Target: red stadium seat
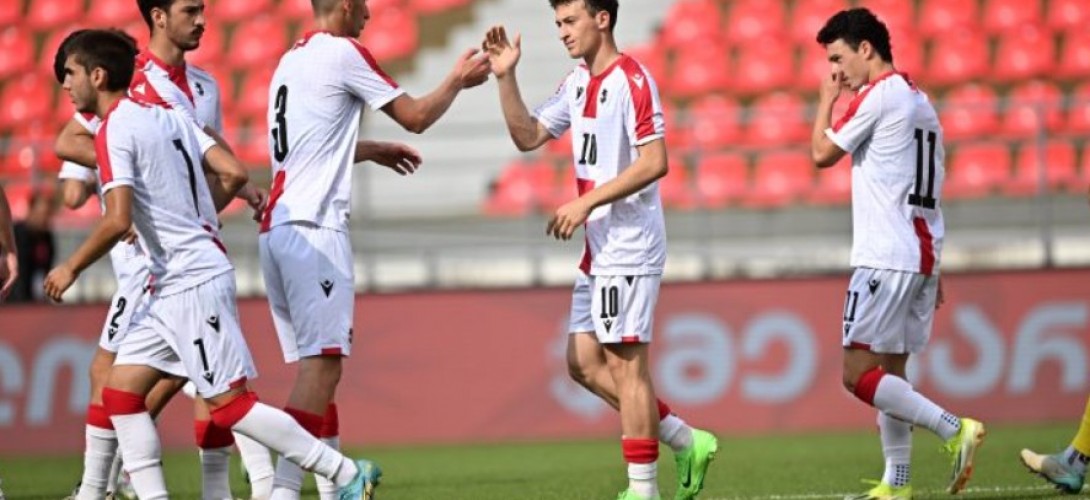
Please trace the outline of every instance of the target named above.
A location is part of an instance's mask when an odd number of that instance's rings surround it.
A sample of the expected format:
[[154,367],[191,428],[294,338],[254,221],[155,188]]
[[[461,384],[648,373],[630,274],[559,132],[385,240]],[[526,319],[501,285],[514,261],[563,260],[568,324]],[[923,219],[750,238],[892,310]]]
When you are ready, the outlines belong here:
[[996,79],[1007,81],[1020,80],[1046,76],[1055,71],[1055,51],[1052,37],[1050,33],[1037,26],[1027,25],[1000,38],[996,55],[995,64],[992,73]]
[[1090,77],[1090,31],[1083,29],[1075,29],[1067,31],[1064,36],[1063,50],[1060,56],[1060,61],[1057,73],[1062,77],[1070,79],[1084,80]]
[[746,132],[746,141],[755,145],[780,145],[803,141],[808,137],[810,125],[805,117],[806,104],[798,95],[782,92],[777,92],[760,97],[750,106],[748,118],[749,123]]
[[851,182],[852,168],[850,155],[845,155],[838,163],[831,167],[818,169],[816,175],[817,181],[808,198],[809,202],[820,205],[833,204],[845,204],[851,200]]
[[800,43],[801,58],[799,64],[798,76],[795,81],[795,88],[800,91],[812,93],[817,91],[822,78],[828,77],[832,71],[825,47],[815,42],[809,43]]
[[735,203],[750,191],[749,178],[749,168],[745,157],[735,153],[720,153],[703,156],[697,167],[695,182],[698,198],[702,207],[712,209],[720,208]]
[[57,87],[56,83],[51,80],[46,80],[33,72],[22,77],[9,81],[3,90],[0,99],[4,104],[0,109],[0,128],[9,130],[33,122],[50,119],[54,91]]
[[677,53],[670,76],[668,87],[672,94],[681,97],[693,97],[712,92],[727,90],[730,86],[729,51],[721,44],[710,42],[690,47]]
[[571,132],[567,131],[558,138],[548,141],[545,146],[544,152],[547,156],[563,160],[565,164],[570,163],[573,153],[573,147],[571,137]]
[[9,169],[14,169],[25,174],[58,171],[61,163],[53,151],[53,145],[56,135],[56,129],[51,122],[43,121],[21,122],[11,136],[8,144],[6,153]]
[[23,0],[0,0],[0,27],[10,26],[18,23],[23,18]]
[[737,102],[731,98],[719,95],[710,95],[693,102],[689,110],[690,127],[693,146],[703,151],[713,151],[733,145],[741,139],[741,109]]
[[201,67],[217,64],[223,59],[224,55],[223,29],[207,29],[204,33],[201,38],[200,46],[195,50],[188,53],[186,57],[188,63]]
[[796,80],[794,46],[783,36],[774,36],[756,44],[748,44],[739,48],[740,52],[733,74],[739,76],[734,80],[733,90],[740,94],[761,94],[785,88]]
[[923,45],[917,32],[911,26],[890,28],[892,54],[894,58],[894,65],[898,70],[914,78],[922,72],[925,66],[923,60]]
[[913,2],[902,0],[862,0],[861,6],[866,7],[878,16],[887,26],[891,31],[915,26],[915,17],[913,9]]
[[1048,14],[1047,25],[1054,30],[1078,29],[1083,28],[1090,22],[1090,4],[1084,0],[1050,0],[1048,3]]
[[1081,135],[1090,135],[1090,83],[1084,83],[1071,93],[1067,119],[1065,124],[1064,131],[1070,134]]
[[150,32],[145,22],[142,20],[130,22],[121,29],[136,40],[138,49],[142,50],[148,47],[150,36]]
[[[313,12],[312,5],[310,0],[281,0],[277,9],[278,16],[286,20],[305,21],[311,22],[313,18]],[[373,3],[369,1],[369,6]]]
[[927,38],[940,37],[963,30],[977,30],[978,9],[976,0],[923,0],[918,24],[920,33]]
[[735,0],[730,3],[730,11],[725,30],[726,39],[732,43],[743,44],[753,42],[765,43],[769,38],[784,36],[780,34],[787,25],[784,6],[784,2],[761,0]]
[[422,15],[437,14],[446,11],[463,7],[469,4],[472,0],[409,0],[410,9]]
[[1040,0],[987,0],[985,4],[982,23],[984,30],[990,33],[1002,33],[1026,25],[1041,25],[1043,20],[1041,10]]
[[816,35],[830,17],[840,11],[849,7],[849,2],[845,0],[811,0],[807,1],[796,2],[789,28],[792,40],[799,44],[814,44]]
[[502,215],[521,216],[541,209],[551,203],[556,175],[553,165],[540,159],[534,160],[519,159],[505,166],[499,177],[495,182],[494,187],[485,205],[485,213],[492,215]]
[[83,10],[75,6],[71,0],[34,0],[29,2],[29,11],[25,20],[29,27],[36,30],[48,30],[73,23],[80,19],[83,14]]
[[266,119],[269,101],[269,85],[275,69],[265,69],[258,71],[251,71],[245,75],[239,97],[233,110],[243,118],[255,118]]
[[757,162],[752,188],[742,203],[748,206],[763,208],[781,207],[807,196],[813,188],[814,167],[808,154],[796,151],[776,151],[763,155]]
[[206,14],[210,20],[214,22],[217,27],[226,22],[245,21],[260,14],[272,11],[273,7],[271,0],[248,0],[244,1],[232,0],[222,0],[208,6],[206,10]]
[[419,45],[417,18],[410,12],[404,9],[390,9],[380,15],[371,18],[361,36],[361,42],[379,62],[384,62],[408,57],[416,51]]
[[968,84],[950,91],[945,97],[940,114],[940,121],[943,126],[944,138],[955,140],[970,138],[977,138],[992,134],[998,129],[999,123],[997,110],[999,101],[992,87],[978,84]]
[[[1086,189],[1079,181],[1076,165],[1075,148],[1071,142],[1062,140],[1052,140],[1045,145],[1043,153],[1043,164],[1046,186],[1050,188],[1056,188],[1060,187]],[[1004,192],[1013,195],[1028,195],[1037,193],[1041,174],[1039,165],[1042,152],[1036,143],[1026,143],[1020,148],[1015,165],[1015,175],[1004,187]]]
[[661,36],[662,43],[667,47],[682,47],[687,49],[692,45],[711,38],[717,38],[721,30],[721,21],[720,12],[716,3],[706,0],[683,0],[672,3],[667,13]]
[[1063,98],[1059,89],[1053,83],[1038,80],[1029,82],[1013,89],[1008,96],[1008,106],[1003,120],[1002,131],[1009,135],[1019,137],[1027,137],[1034,136],[1042,130],[1053,131],[1058,129],[1062,123],[1062,108]]
[[665,208],[687,210],[695,207],[695,200],[693,194],[693,189],[687,167],[681,162],[670,161],[668,175],[658,180],[658,186],[661,199]]
[[285,24],[277,17],[265,15],[240,24],[234,33],[229,46],[229,55],[227,62],[235,67],[242,68],[275,67],[280,56],[286,51],[288,44]]
[[1007,183],[1011,176],[1010,169],[1010,152],[1005,144],[993,143],[979,143],[960,147],[954,152],[952,160],[948,164],[945,181],[943,188],[944,196],[951,199],[965,199],[982,197],[992,193],[997,188]]
[[128,23],[143,20],[136,2],[129,0],[94,0],[91,7],[88,11],[84,24],[86,26],[121,26]]
[[959,30],[947,36],[935,40],[933,45],[928,72],[923,78],[928,84],[944,86],[958,84],[983,77],[988,71],[988,47],[986,38],[978,33],[966,30]]
[[[39,68],[43,76],[55,82],[55,77],[53,69],[54,58],[56,53],[64,39],[71,33],[83,27],[77,25],[72,25],[67,27],[56,29],[49,34],[42,47],[41,56],[38,60]],[[6,54],[6,50],[0,53]]]
[[[0,32],[0,79],[6,79],[23,73],[32,67],[34,63],[34,44],[31,34],[17,27],[9,27]],[[51,53],[42,59],[48,59],[49,74],[52,76],[53,54]]]

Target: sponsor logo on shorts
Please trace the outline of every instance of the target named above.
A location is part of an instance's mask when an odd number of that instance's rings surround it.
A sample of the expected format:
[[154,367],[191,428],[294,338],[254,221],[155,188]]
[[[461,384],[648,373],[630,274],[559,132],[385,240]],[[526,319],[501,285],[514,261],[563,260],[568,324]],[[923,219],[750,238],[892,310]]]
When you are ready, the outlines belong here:
[[326,279],[320,283],[320,287],[321,287],[324,293],[327,298],[329,297],[333,288],[334,283],[330,280]]
[[220,332],[220,327],[221,323],[218,315],[211,315],[207,320],[208,324],[218,333]]
[[871,294],[874,294],[877,290],[880,284],[880,281],[876,279],[871,279],[868,283],[869,291],[870,289]]

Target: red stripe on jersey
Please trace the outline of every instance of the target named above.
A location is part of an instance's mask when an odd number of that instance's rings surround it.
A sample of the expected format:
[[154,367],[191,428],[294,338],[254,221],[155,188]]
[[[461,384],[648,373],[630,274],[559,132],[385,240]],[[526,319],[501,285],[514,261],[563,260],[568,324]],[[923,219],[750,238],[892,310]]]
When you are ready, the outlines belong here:
[[210,234],[215,245],[216,245],[226,256],[228,252],[226,247],[218,237],[212,227],[206,224],[201,226]]
[[268,202],[262,217],[260,228],[260,232],[264,233],[269,231],[271,227],[271,223],[272,213],[280,196],[283,194],[286,180],[286,171],[281,170],[275,174],[274,180],[271,189]]
[[928,276],[932,274],[935,262],[935,258],[933,240],[933,236],[930,232],[927,222],[923,217],[915,217],[913,220],[915,231],[919,241],[920,249],[920,273]]
[[89,122],[93,120],[96,116],[93,112],[80,112],[79,114],[85,121]]
[[891,71],[880,76],[874,81],[864,90],[855,96],[850,103],[846,112],[832,127],[833,131],[837,132],[857,113],[858,109],[865,98],[878,83],[891,76],[898,73]]
[[623,54],[620,66],[626,75],[634,109],[636,114],[636,135],[638,141],[656,133],[653,118],[653,99],[649,82],[646,74],[636,60]]
[[[580,263],[579,268],[584,274],[590,274],[592,260],[591,249],[589,244],[589,240],[585,235],[585,246],[582,258]],[[576,178],[578,194],[581,196],[595,188],[595,181],[588,179]]]
[[[609,76],[625,57],[623,55],[612,63],[598,75],[591,77],[585,94],[586,98],[583,115],[586,118],[596,118],[597,114],[597,109],[600,98],[598,94],[602,83],[607,76]],[[585,64],[580,66],[586,68]]]
[[149,51],[144,51],[138,56],[137,61],[140,69],[149,62],[161,68],[167,73],[169,80],[177,86],[186,95],[190,102],[195,105],[195,101],[188,83],[187,70],[184,62],[179,66],[175,66],[167,64]]
[[315,35],[320,34],[328,34],[334,36],[330,31],[326,30],[312,30],[304,33],[303,37],[294,44],[292,48],[293,49],[302,47],[309,43],[309,42]]
[[172,107],[158,92],[148,79],[146,74],[143,70],[138,68],[133,77],[129,92],[134,102],[162,107],[168,109],[172,109]]
[[370,52],[357,40],[353,38],[347,38],[357,50],[365,61],[372,69],[377,74],[385,80],[391,87],[397,88],[400,86],[389,75],[384,72]]
[[106,185],[113,181],[113,177],[111,161],[108,150],[108,140],[107,135],[108,121],[113,112],[124,98],[116,102],[107,112],[103,117],[95,136],[95,145],[96,161],[98,166],[101,184]]

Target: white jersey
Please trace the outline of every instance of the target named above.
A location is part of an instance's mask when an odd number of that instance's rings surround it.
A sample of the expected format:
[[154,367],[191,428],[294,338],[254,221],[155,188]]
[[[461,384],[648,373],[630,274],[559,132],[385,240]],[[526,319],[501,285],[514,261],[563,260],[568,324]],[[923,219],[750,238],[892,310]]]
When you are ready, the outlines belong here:
[[222,245],[205,219],[207,210],[214,210],[211,196],[201,168],[203,154],[216,142],[201,131],[187,115],[176,110],[124,98],[106,115],[95,137],[95,144],[104,194],[119,186],[133,187],[133,222],[146,255],[155,293],[164,296],[184,291],[233,270]]
[[938,271],[944,234],[944,225],[941,209],[941,196],[944,178],[943,132],[936,113],[927,96],[902,74],[889,72],[860,89],[845,114],[826,134],[839,147],[852,155],[853,247],[851,257],[851,266],[911,272],[932,275]]
[[[555,94],[535,110],[534,117],[556,138],[571,128],[575,171],[580,195],[617,177],[638,158],[637,147],[665,137],[663,112],[656,84],[647,70],[631,57],[622,54],[618,60],[598,76],[592,76],[585,65],[578,66],[563,82]],[[666,256],[666,236],[658,183],[654,182],[638,193],[595,209],[588,218],[585,229],[587,243],[580,269],[589,275],[645,275],[662,274]]]
[[[138,244],[131,244],[124,242],[119,242],[111,250],[109,254],[115,277],[119,284],[124,284],[135,277],[140,276],[146,265],[143,253]],[[65,179],[95,183],[99,192],[99,199],[100,207],[105,213],[105,207],[101,191],[102,184],[95,169],[91,169],[72,162],[64,162],[58,175],[58,179]],[[94,117],[95,125],[97,129],[98,118]]]
[[347,231],[354,160],[362,107],[365,103],[373,110],[378,110],[403,93],[396,83],[382,71],[368,51],[353,38],[335,36],[327,32],[311,32],[298,41],[281,59],[270,83],[268,115],[270,154],[273,178],[269,204],[262,221],[261,230],[292,222],[303,222],[340,231]]
[[136,57],[136,69],[130,89],[130,93],[142,101],[165,105],[185,111],[202,127],[206,126],[222,134],[222,118],[219,86],[211,75],[198,67],[184,63],[180,66],[170,66],[148,51],[144,51]]

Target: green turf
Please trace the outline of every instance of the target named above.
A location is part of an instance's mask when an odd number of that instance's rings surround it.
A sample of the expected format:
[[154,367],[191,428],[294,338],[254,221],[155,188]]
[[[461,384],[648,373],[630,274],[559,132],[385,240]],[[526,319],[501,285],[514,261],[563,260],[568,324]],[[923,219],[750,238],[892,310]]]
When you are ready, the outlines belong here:
[[[381,464],[386,473],[378,495],[380,499],[546,500],[613,499],[626,483],[618,442],[607,441],[520,444],[385,448],[362,451]],[[749,498],[773,500],[841,498],[837,495],[864,489],[859,479],[880,477],[882,461],[876,432],[869,430],[863,432],[751,437],[730,437],[721,439],[719,456],[710,473],[703,500]],[[1049,425],[992,427],[978,458],[976,473],[968,491],[958,498],[1062,498],[1024,470],[1016,455],[1022,446],[1054,451],[1066,445],[1075,429],[1075,423]],[[78,456],[48,459],[0,459],[0,475],[8,499],[63,498],[75,483],[81,466]],[[938,452],[940,441],[926,432],[916,431],[913,479],[917,499],[942,498],[949,470],[946,458]],[[199,498],[199,470],[194,453],[171,454],[164,459],[173,498],[184,499]],[[675,477],[672,456],[664,447],[659,480],[665,498],[672,498]],[[241,496],[248,489],[235,477],[235,493]],[[316,498],[311,482],[304,497]]]

